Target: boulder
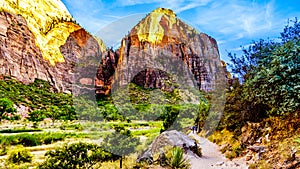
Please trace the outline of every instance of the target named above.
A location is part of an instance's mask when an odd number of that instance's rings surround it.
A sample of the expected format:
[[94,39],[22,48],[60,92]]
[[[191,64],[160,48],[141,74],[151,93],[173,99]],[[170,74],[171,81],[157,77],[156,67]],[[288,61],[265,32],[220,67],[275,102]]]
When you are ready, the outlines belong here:
[[147,159],[153,159],[153,155],[157,153],[163,152],[165,147],[168,146],[173,146],[173,147],[177,146],[182,147],[185,151],[185,152],[189,151],[193,152],[195,156],[198,156],[196,151],[199,150],[199,145],[197,145],[196,141],[192,139],[187,135],[181,132],[174,130],[170,130],[172,131],[166,131],[162,133],[157,137],[155,139],[145,151],[138,157],[137,162],[146,161],[150,161]]

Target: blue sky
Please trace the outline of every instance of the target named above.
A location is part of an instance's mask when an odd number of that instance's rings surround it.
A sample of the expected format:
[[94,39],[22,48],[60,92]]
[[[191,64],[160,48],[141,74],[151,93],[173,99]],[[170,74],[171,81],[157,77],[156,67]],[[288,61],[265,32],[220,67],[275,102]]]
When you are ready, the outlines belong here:
[[279,37],[281,32],[289,19],[300,18],[300,4],[299,0],[234,0],[154,0],[150,1],[140,0],[119,0],[115,1],[101,0],[62,0],[70,12],[80,25],[87,29],[91,33],[97,35],[104,40],[107,46],[117,46],[120,42],[121,38],[141,19],[148,13],[159,7],[170,8],[177,14],[178,18],[182,20],[198,30],[198,32],[203,32],[211,36],[217,40],[221,57],[224,61],[229,61],[227,57],[227,52],[240,53],[240,46],[247,46],[254,40]]

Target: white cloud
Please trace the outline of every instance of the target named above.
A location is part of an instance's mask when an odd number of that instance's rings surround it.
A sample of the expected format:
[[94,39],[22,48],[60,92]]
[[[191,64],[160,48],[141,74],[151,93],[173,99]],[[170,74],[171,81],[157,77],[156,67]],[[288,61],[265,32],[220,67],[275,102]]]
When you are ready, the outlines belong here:
[[204,27],[214,32],[218,32],[224,34],[231,35],[235,39],[239,39],[245,37],[250,37],[254,36],[263,32],[267,32],[272,29],[273,22],[275,22],[275,18],[273,16],[273,3],[272,1],[265,4],[259,4],[254,1],[252,3],[244,1],[238,1],[215,1],[208,6],[198,9],[198,20],[194,22],[196,22],[200,27]]
[[249,47],[255,45],[252,43],[250,44],[249,44],[235,48],[229,50],[232,52],[236,52],[241,51],[244,49],[248,49]]
[[187,10],[195,8],[200,6],[204,6],[213,0],[163,0],[165,1],[157,0],[146,1],[144,0],[117,0],[115,4],[115,5],[120,6],[129,6],[145,4],[156,4],[157,6],[171,9],[177,14]]
[[153,0],[149,1],[141,0],[117,0],[115,4],[115,5],[122,6],[130,6],[142,4],[146,4],[157,3],[161,2],[161,0]]
[[130,15],[122,18],[115,21],[111,22],[100,29],[97,30],[97,34],[96,35],[104,41],[107,47],[116,47],[121,44],[120,43],[121,39],[133,28],[144,16],[145,18],[145,14],[133,14],[135,15]]
[[104,10],[104,5],[102,1],[100,0],[62,0],[63,2],[67,7],[72,15],[80,25],[89,31],[93,33],[100,29],[102,27],[109,22],[107,19],[99,18],[98,15],[100,13]]

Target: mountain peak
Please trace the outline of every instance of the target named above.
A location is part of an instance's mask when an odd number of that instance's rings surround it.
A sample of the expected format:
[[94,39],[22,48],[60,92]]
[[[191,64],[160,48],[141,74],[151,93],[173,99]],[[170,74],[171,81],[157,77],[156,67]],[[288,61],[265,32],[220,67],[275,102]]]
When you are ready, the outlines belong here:
[[137,37],[136,41],[141,42],[145,41],[154,44],[158,44],[164,42],[171,42],[186,41],[187,39],[188,38],[197,34],[196,30],[192,28],[188,25],[181,21],[171,9],[162,8],[158,8],[156,9],[150,13],[142,20],[131,30],[130,35],[132,37]]
[[160,13],[164,14],[169,15],[171,16],[172,14],[175,18],[176,16],[176,14],[172,11],[174,10],[163,8],[158,8],[151,12],[152,13]]

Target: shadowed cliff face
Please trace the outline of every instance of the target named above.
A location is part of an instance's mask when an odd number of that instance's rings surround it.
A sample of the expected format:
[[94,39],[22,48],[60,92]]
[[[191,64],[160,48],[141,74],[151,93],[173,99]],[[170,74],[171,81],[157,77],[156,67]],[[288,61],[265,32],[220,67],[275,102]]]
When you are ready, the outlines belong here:
[[[118,57],[112,57],[114,60],[118,58],[117,65],[110,67],[114,72],[110,80],[104,78],[99,76],[105,70],[105,66],[100,66],[96,80],[96,87],[97,93],[103,94],[107,94],[111,88],[102,86],[112,86],[117,88],[132,82],[147,88],[171,89],[175,87],[167,84],[177,83],[182,86],[193,86],[205,91],[209,91],[215,88],[215,84],[224,74],[223,68],[220,59],[217,44],[214,39],[203,33],[198,33],[192,28],[177,18],[173,11],[168,9],[158,8],[149,14],[143,19],[131,30],[129,35],[122,39],[121,46],[118,52],[114,54]],[[106,59],[104,63],[111,62]],[[104,80],[109,83],[103,83]]]

